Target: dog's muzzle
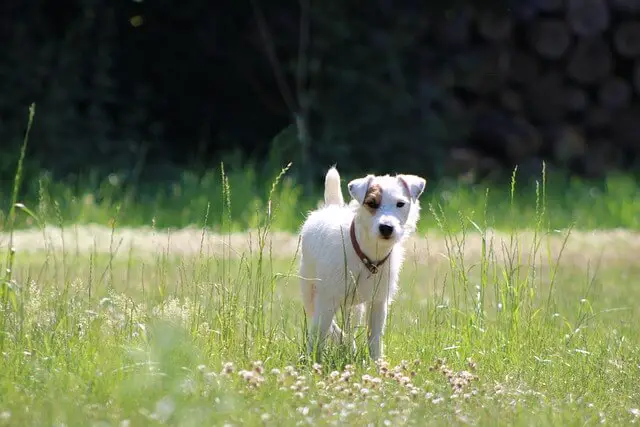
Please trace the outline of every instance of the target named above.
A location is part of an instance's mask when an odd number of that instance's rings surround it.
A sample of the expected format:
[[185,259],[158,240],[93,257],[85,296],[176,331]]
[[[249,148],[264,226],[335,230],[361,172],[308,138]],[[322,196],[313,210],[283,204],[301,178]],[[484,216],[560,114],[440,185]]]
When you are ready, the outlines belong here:
[[383,238],[388,239],[393,233],[393,227],[389,225],[384,224],[380,224],[379,226],[379,230],[380,234]]

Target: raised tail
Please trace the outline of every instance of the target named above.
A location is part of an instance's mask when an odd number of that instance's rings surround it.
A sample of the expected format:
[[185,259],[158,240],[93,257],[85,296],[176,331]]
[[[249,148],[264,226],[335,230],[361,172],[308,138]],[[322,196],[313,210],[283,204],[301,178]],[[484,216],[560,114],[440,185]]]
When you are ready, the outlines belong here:
[[340,180],[340,176],[336,168],[332,166],[327,173],[325,179],[325,189],[324,193],[325,205],[343,205],[344,201],[342,193]]

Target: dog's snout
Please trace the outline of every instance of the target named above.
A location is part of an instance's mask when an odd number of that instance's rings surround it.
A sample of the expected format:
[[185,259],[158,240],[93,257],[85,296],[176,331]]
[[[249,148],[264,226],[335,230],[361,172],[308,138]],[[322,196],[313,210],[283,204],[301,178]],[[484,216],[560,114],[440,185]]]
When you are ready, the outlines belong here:
[[382,237],[386,238],[390,237],[393,232],[393,227],[389,225],[385,224],[380,224],[379,227],[379,231]]

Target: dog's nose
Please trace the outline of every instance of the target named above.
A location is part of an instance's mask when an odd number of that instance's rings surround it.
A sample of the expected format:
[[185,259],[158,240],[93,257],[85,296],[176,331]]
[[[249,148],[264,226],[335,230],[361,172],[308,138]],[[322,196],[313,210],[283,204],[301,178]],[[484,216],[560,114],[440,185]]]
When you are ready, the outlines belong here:
[[379,227],[379,231],[382,237],[386,238],[390,237],[393,232],[393,227],[389,225],[384,224],[380,224]]

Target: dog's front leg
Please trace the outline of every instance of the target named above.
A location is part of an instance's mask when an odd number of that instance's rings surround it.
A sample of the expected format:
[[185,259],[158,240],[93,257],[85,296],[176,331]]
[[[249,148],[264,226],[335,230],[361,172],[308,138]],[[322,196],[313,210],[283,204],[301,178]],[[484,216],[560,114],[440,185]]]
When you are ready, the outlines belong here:
[[370,312],[368,330],[368,335],[369,353],[372,360],[376,361],[382,357],[383,357],[383,348],[382,337],[384,330],[387,314],[387,303],[384,301],[373,301],[370,306]]

